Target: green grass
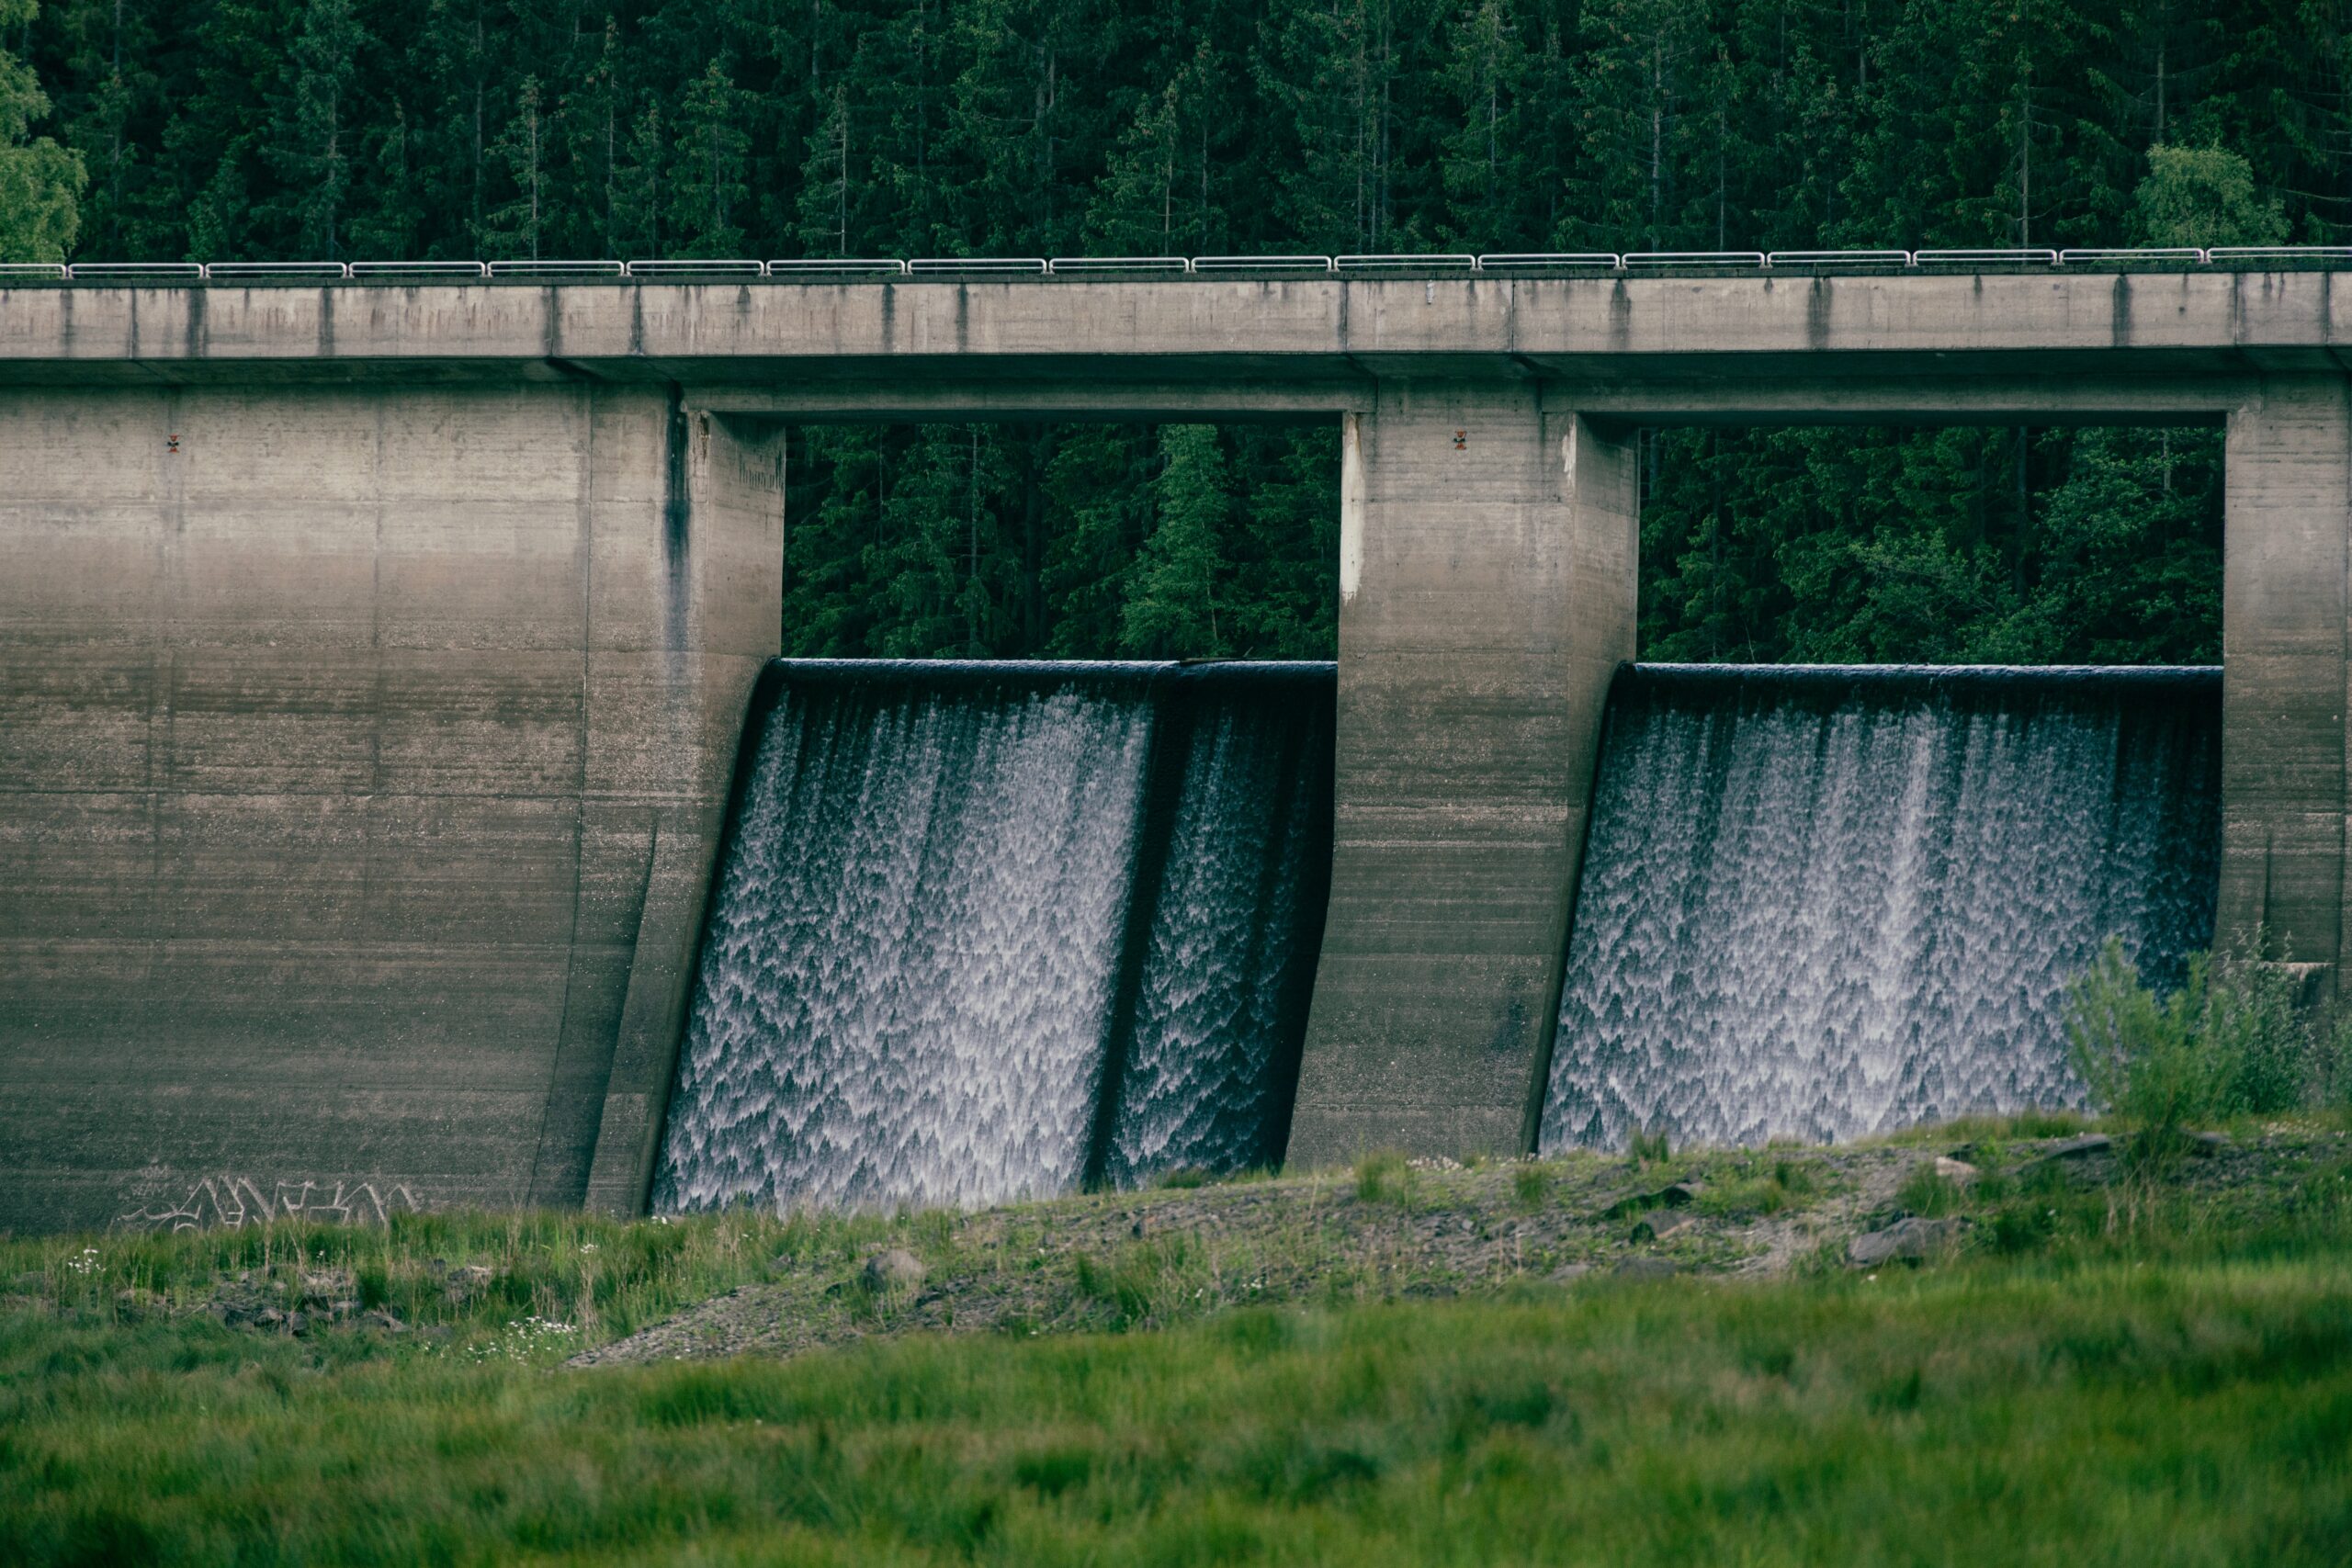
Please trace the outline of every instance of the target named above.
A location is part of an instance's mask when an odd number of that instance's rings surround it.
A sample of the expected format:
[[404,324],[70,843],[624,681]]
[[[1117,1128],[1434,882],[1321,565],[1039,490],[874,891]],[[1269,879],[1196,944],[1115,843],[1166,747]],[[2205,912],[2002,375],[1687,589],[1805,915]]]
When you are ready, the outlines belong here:
[[[122,1303],[125,1292],[148,1293],[183,1308],[208,1296],[220,1278],[251,1271],[258,1295],[287,1310],[300,1307],[302,1271],[347,1269],[364,1307],[388,1307],[413,1325],[446,1331],[477,1355],[500,1354],[513,1326],[533,1318],[570,1330],[546,1338],[535,1359],[558,1359],[581,1346],[621,1337],[692,1302],[767,1275],[776,1264],[824,1258],[847,1266],[887,1240],[913,1238],[946,1216],[776,1218],[744,1211],[625,1224],[574,1213],[396,1214],[385,1228],[291,1224],[160,1235],[110,1235],[0,1241],[0,1290],[29,1291],[53,1303],[72,1321],[119,1325],[157,1314]],[[361,1337],[318,1338],[321,1354],[339,1359],[374,1354],[381,1346]],[[466,1266],[487,1268],[491,1280],[452,1291],[451,1272]]]
[[[941,1217],[783,1224],[743,1214],[632,1226],[568,1217],[435,1216],[377,1232],[317,1230],[0,1243],[0,1285],[36,1267],[55,1299],[0,1311],[0,1558],[14,1562],[629,1562],[1347,1563],[2340,1563],[2352,1529],[2352,1166],[2331,1143],[2220,1190],[2030,1179],[1973,1208],[1972,1244],[1953,1266],[1863,1275],[1826,1266],[1768,1286],[1690,1280],[1515,1286],[1482,1300],[1230,1310],[1159,1333],[901,1337],[792,1359],[560,1370],[556,1356],[802,1255],[843,1267],[882,1241],[941,1246]],[[121,1307],[124,1288],[187,1292],[223,1267],[283,1266],[294,1247],[381,1267],[384,1292],[448,1335],[258,1335]],[[1078,1268],[1073,1284],[1144,1323],[1168,1236]],[[452,1303],[431,1269],[435,1257],[509,1269],[493,1297]],[[1713,1179],[1790,1190],[1778,1159],[1721,1160]],[[554,1348],[509,1325],[535,1314],[575,1325]]]

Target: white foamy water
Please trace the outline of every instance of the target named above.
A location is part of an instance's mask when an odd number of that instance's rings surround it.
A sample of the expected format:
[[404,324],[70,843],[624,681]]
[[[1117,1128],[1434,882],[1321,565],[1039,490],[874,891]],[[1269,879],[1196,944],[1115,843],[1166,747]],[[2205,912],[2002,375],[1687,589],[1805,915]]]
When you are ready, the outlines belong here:
[[1132,696],[1097,687],[973,695],[911,687],[794,688],[766,726],[709,924],[653,1202],[658,1209],[701,1208],[741,1194],[786,1204],[979,1203],[1066,1190],[1078,1180],[1088,1154],[1104,1026],[1113,994],[1149,732],[1148,711]]
[[1328,722],[1299,722],[1300,682],[1196,704],[1184,739],[1182,784],[1138,986],[1134,1027],[1103,1170],[1109,1180],[1132,1185],[1157,1172],[1185,1167],[1223,1172],[1280,1161],[1320,934],[1329,852]]
[[2080,1104],[2061,1028],[2064,988],[2111,932],[2159,977],[2211,938],[2218,858],[2218,681],[2211,672],[1790,671],[1642,667],[1621,676],[1612,697],[1566,968],[1540,1145],[1621,1146],[1634,1130],[1665,1131],[1676,1144],[1845,1139],[1958,1113]]
[[713,898],[652,1196],[657,1210],[700,1209],[741,1199],[778,1206],[969,1205],[1068,1190],[1091,1175],[1132,1183],[1180,1164],[1223,1170],[1280,1157],[1320,931],[1329,851],[1329,667],[1055,666],[780,663],[752,721],[756,739]]

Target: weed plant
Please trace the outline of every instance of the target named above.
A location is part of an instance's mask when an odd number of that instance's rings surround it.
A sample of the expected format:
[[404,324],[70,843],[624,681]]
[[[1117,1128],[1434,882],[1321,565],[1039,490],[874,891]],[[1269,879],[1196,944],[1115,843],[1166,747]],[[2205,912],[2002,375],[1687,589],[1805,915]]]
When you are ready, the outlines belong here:
[[2072,1063],[2095,1104],[2136,1129],[2135,1157],[2159,1164],[2179,1156],[2188,1130],[2238,1118],[2341,1104],[2351,1086],[2343,1065],[2352,1057],[2352,1010],[2304,1005],[2295,976],[2281,965],[2256,961],[2259,939],[2248,949],[2190,954],[2182,985],[2164,997],[2143,983],[2118,939],[2110,937],[2091,966],[2071,986],[2064,1017]]

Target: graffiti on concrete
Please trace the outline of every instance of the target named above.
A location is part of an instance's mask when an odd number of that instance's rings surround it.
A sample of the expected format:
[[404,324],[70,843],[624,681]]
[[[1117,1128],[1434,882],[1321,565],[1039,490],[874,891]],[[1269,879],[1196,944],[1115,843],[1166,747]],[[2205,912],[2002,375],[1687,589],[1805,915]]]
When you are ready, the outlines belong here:
[[425,1206],[408,1184],[357,1180],[262,1182],[246,1177],[222,1175],[200,1179],[175,1202],[150,1202],[116,1217],[110,1228],[120,1231],[175,1232],[214,1227],[233,1228],[277,1220],[303,1219],[328,1223],[383,1224],[397,1211],[423,1212]]

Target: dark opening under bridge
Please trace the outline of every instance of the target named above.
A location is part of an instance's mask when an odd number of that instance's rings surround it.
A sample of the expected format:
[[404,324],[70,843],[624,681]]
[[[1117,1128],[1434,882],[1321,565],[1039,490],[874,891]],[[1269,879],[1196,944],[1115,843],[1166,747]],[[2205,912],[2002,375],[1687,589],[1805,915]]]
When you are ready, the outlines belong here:
[[2196,266],[2158,272],[1906,267],[1840,276],[1783,270],[1388,276],[671,281],[159,279],[0,287],[0,1226],[231,1218],[286,1203],[356,1215],[402,1202],[642,1204],[746,694],[780,636],[783,421],[1330,418],[1342,421],[1340,701],[1334,889],[1293,1132],[1293,1158],[1327,1161],[1374,1144],[1438,1152],[1525,1145],[1549,1028],[1604,690],[1634,649],[1636,525],[1630,431],[1669,423],[2222,423],[2227,426],[2222,931],[2264,926],[2285,958],[2335,973],[2345,961],[2347,581],[2352,575],[2352,304],[2327,272]]

